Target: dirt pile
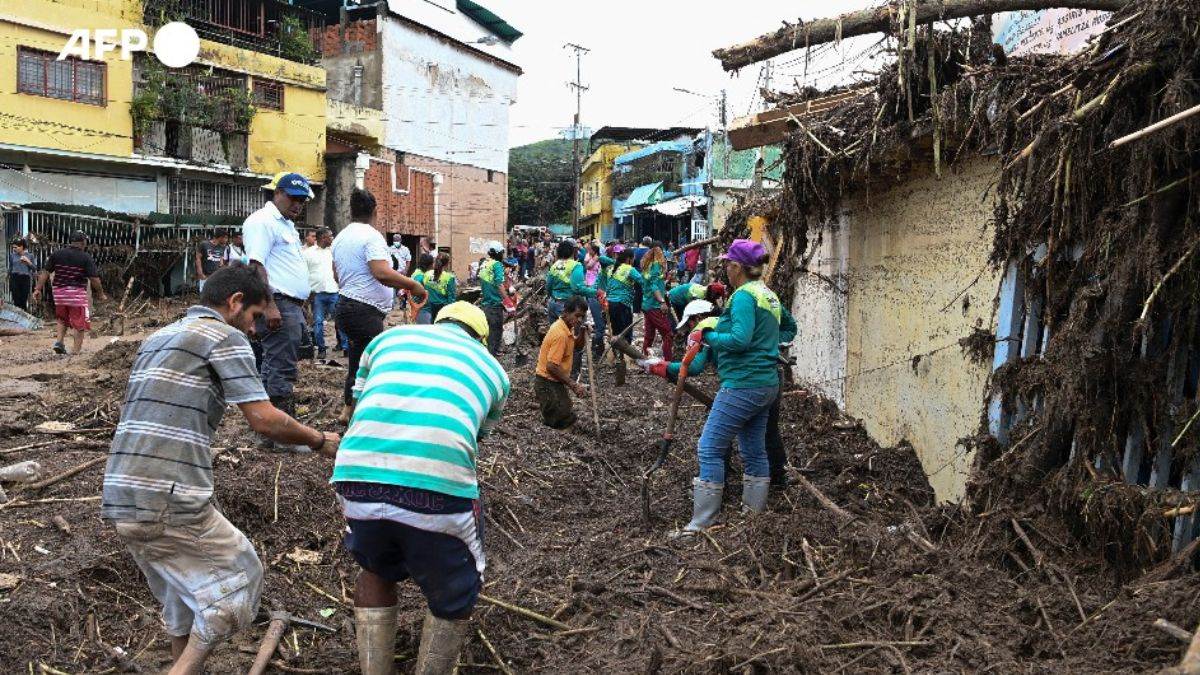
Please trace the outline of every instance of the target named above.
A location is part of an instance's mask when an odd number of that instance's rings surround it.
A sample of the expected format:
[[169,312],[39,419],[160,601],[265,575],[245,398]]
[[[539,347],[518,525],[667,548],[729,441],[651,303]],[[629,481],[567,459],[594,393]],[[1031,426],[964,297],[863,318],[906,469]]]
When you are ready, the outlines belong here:
[[[918,461],[909,447],[880,448],[830,404],[792,394],[785,398],[783,426],[796,471],[854,519],[840,520],[797,484],[774,497],[768,515],[750,518],[738,514],[739,477],[728,478],[724,525],[699,538],[672,541],[665,536],[691,515],[687,487],[694,470],[694,445],[706,411],[686,402],[674,454],[651,482],[653,523],[642,521],[637,485],[665,419],[666,387],[634,372],[627,387],[614,390],[608,367],[600,368],[602,435],[556,432],[540,427],[527,368],[513,372],[513,398],[496,435],[480,450],[488,568],[485,596],[536,612],[558,624],[529,618],[486,601],[479,605],[477,626],[513,670],[633,672],[757,670],[848,671],[966,669],[1128,671],[1172,663],[1180,644],[1148,627],[1160,617],[1190,628],[1196,612],[1196,574],[1123,588],[1104,559],[1081,553],[1070,532],[1044,513],[1000,510],[979,516],[935,505]],[[16,672],[43,664],[71,673],[164,665],[168,657],[152,599],[131,560],[97,518],[101,467],[0,507],[0,600],[8,628],[0,638],[0,669]],[[338,628],[334,636],[303,630],[287,634],[279,664],[296,672],[354,672],[356,665],[347,595],[356,569],[340,545],[342,523],[327,480],[331,466],[320,458],[266,455],[255,449],[245,424],[231,414],[217,436],[215,465],[220,507],[251,538],[267,568],[265,602]],[[305,367],[299,392],[301,416],[327,427],[335,415],[341,370]],[[3,460],[35,459],[55,473],[101,456],[104,450],[68,436],[51,446],[18,451]],[[423,604],[412,586],[402,593],[401,667],[412,667]],[[212,672],[244,670],[264,627],[259,625],[216,653]],[[77,416],[77,396],[62,379],[51,381],[44,419],[61,410]],[[463,655],[463,673],[495,668],[495,658],[476,635]],[[120,394],[123,381],[83,389],[93,405]],[[127,369],[132,348],[113,348],[95,362]],[[36,439],[4,438],[0,447],[18,447]],[[54,516],[63,517],[71,532],[56,528]],[[927,551],[913,540],[928,540],[935,550]]]

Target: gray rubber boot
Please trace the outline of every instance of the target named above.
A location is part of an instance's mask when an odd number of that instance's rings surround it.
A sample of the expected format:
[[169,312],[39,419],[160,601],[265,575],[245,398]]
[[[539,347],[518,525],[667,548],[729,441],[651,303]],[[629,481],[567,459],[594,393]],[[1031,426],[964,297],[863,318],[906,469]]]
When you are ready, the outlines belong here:
[[393,675],[395,671],[394,655],[397,626],[398,606],[378,608],[354,607],[356,639],[362,675]]
[[743,512],[765,512],[771,480],[769,476],[760,477],[743,474],[743,487],[742,500]]
[[693,479],[693,515],[691,521],[683,528],[682,533],[687,534],[698,532],[714,524],[720,511],[724,488],[724,484],[705,481],[697,477]]
[[436,617],[427,611],[422,628],[421,638],[416,667],[414,671],[414,675],[450,675],[455,670],[461,649],[470,626],[470,620],[447,620]]

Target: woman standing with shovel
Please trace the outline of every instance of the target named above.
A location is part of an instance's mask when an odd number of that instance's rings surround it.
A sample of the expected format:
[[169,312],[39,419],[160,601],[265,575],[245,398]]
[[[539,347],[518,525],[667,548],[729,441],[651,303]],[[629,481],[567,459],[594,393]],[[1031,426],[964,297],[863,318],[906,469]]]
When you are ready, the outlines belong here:
[[693,481],[693,517],[683,529],[683,534],[694,533],[713,525],[719,513],[724,489],[726,453],[736,437],[744,466],[742,503],[744,510],[758,512],[765,511],[770,474],[765,447],[765,434],[769,411],[779,392],[778,360],[780,324],[783,312],[778,297],[760,280],[767,255],[763,245],[750,240],[735,240],[723,257],[729,282],[735,291],[713,329],[701,324],[688,340],[702,340],[715,362],[721,385],[709,414],[698,445],[699,475]]

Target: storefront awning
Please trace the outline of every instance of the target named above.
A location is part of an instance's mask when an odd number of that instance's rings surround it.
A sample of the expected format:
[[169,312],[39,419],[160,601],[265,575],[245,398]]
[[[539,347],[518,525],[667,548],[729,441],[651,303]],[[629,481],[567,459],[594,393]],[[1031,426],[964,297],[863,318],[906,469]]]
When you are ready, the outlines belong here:
[[655,204],[661,198],[663,184],[661,181],[640,186],[633,190],[628,198],[622,202],[622,206],[623,210],[632,210],[642,206]]
[[689,212],[694,207],[700,207],[705,206],[708,202],[708,197],[696,195],[694,196],[684,196],[668,200],[650,207],[653,210],[665,215],[674,217],[682,215]]

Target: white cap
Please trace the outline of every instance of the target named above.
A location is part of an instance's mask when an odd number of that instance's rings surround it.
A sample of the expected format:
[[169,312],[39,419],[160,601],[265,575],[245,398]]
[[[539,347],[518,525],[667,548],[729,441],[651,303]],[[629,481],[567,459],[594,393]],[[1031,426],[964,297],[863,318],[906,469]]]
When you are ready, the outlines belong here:
[[491,252],[503,253],[505,251],[505,247],[501,242],[493,240],[488,242],[486,246],[486,251],[490,253]]
[[691,301],[687,304],[676,330],[681,330],[689,319],[694,316],[708,314],[714,310],[714,306],[711,302],[701,299]]

